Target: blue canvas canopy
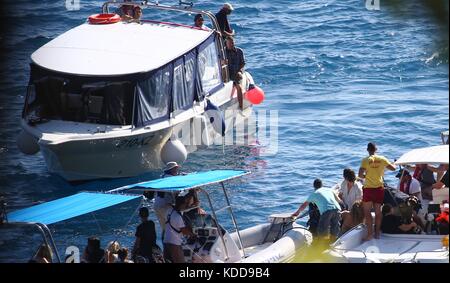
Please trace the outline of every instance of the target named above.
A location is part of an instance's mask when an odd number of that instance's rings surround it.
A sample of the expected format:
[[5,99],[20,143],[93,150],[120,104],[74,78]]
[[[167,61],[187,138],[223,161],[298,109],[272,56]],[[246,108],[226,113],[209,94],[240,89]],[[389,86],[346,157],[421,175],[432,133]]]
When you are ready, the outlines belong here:
[[124,190],[136,188],[142,188],[148,190],[156,191],[177,192],[223,182],[229,180],[234,179],[248,174],[250,173],[245,171],[239,170],[213,170],[215,171],[202,172],[164,178],[155,180],[126,186],[118,189],[119,190]]
[[84,192],[59,199],[12,212],[7,214],[8,222],[22,222],[41,223],[47,225],[55,223],[79,216],[106,208],[142,197],[140,196],[113,194],[93,192]]

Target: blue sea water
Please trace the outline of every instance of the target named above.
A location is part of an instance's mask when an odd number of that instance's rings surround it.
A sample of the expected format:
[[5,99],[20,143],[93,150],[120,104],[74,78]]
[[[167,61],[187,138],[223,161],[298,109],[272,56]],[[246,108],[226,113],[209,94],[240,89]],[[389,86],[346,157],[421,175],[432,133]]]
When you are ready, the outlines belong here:
[[[270,156],[260,155],[261,149],[250,146],[227,146],[223,155],[221,146],[192,153],[183,168],[186,172],[220,168],[243,168],[254,172],[248,178],[232,185],[230,189],[238,221],[243,228],[265,221],[270,213],[293,212],[311,191],[314,178],[321,178],[328,187],[338,182],[345,167],[358,169],[368,141],[374,141],[378,144],[380,153],[393,160],[412,148],[440,144],[440,132],[449,128],[449,110],[448,47],[442,46],[440,29],[419,4],[410,3],[396,12],[381,3],[380,11],[368,11],[363,0],[243,1],[232,1],[236,8],[229,20],[237,34],[237,43],[245,52],[248,70],[266,93],[266,101],[255,110],[278,110],[278,153]],[[5,196],[11,211],[85,190],[107,190],[127,183],[157,177],[153,174],[127,179],[91,182],[77,185],[69,184],[57,176],[48,174],[42,155],[27,156],[19,152],[14,142],[20,130],[19,122],[29,73],[30,54],[35,50],[60,34],[82,23],[91,14],[100,12],[101,1],[80,0],[80,10],[68,11],[64,0],[25,1],[25,0],[6,1],[2,17],[7,24],[1,37],[0,106],[0,195]],[[69,245],[83,247],[88,235],[100,235],[103,244],[115,238],[130,248],[138,218],[131,218],[136,203],[97,213],[95,218],[88,216],[77,218],[51,227],[61,252]],[[212,1],[194,1],[197,8],[218,12],[221,3]],[[394,174],[388,173],[385,178],[391,183],[395,182]],[[179,1],[159,1],[163,4],[174,4]],[[28,257],[25,252],[13,255],[19,257]]]

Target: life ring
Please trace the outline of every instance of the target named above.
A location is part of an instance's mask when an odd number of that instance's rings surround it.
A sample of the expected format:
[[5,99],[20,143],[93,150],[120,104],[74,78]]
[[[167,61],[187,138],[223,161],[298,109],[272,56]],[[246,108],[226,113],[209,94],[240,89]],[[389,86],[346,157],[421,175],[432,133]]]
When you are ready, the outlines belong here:
[[90,24],[110,24],[119,22],[121,19],[121,17],[117,14],[112,13],[108,14],[96,14],[89,16],[88,20]]

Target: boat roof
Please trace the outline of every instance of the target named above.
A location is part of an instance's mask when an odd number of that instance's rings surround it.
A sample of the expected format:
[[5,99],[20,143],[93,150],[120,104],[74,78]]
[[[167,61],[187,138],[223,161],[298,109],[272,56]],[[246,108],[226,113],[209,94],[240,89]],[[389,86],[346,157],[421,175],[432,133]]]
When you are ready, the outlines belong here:
[[82,192],[77,194],[26,208],[8,213],[7,216],[8,222],[16,222],[39,223],[49,225],[76,217],[106,208],[110,207],[142,197],[139,195],[128,195],[93,192]]
[[394,164],[400,165],[417,164],[449,164],[449,144],[445,145],[441,145],[429,147],[420,148],[412,150],[402,155]]
[[179,192],[224,182],[230,180],[241,177],[250,173],[250,172],[239,170],[213,170],[213,171],[193,173],[186,175],[182,175],[164,178],[146,182],[139,183],[122,187],[111,191],[111,192],[120,191],[124,191],[132,189],[144,189],[149,191],[172,192]]
[[68,31],[52,40],[40,48],[31,55],[32,61],[43,68],[69,74],[93,76],[115,76],[152,71],[168,63],[192,50],[206,40],[213,32],[191,27],[159,22],[133,23],[120,22],[112,24],[96,25],[85,23]]

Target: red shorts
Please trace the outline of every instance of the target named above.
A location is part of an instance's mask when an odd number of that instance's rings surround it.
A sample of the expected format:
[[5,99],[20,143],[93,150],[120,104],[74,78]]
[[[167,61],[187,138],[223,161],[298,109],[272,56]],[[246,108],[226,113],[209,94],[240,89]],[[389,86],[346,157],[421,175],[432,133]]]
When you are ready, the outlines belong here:
[[383,187],[380,187],[376,188],[363,188],[363,202],[371,202],[381,204],[384,202],[384,189]]

